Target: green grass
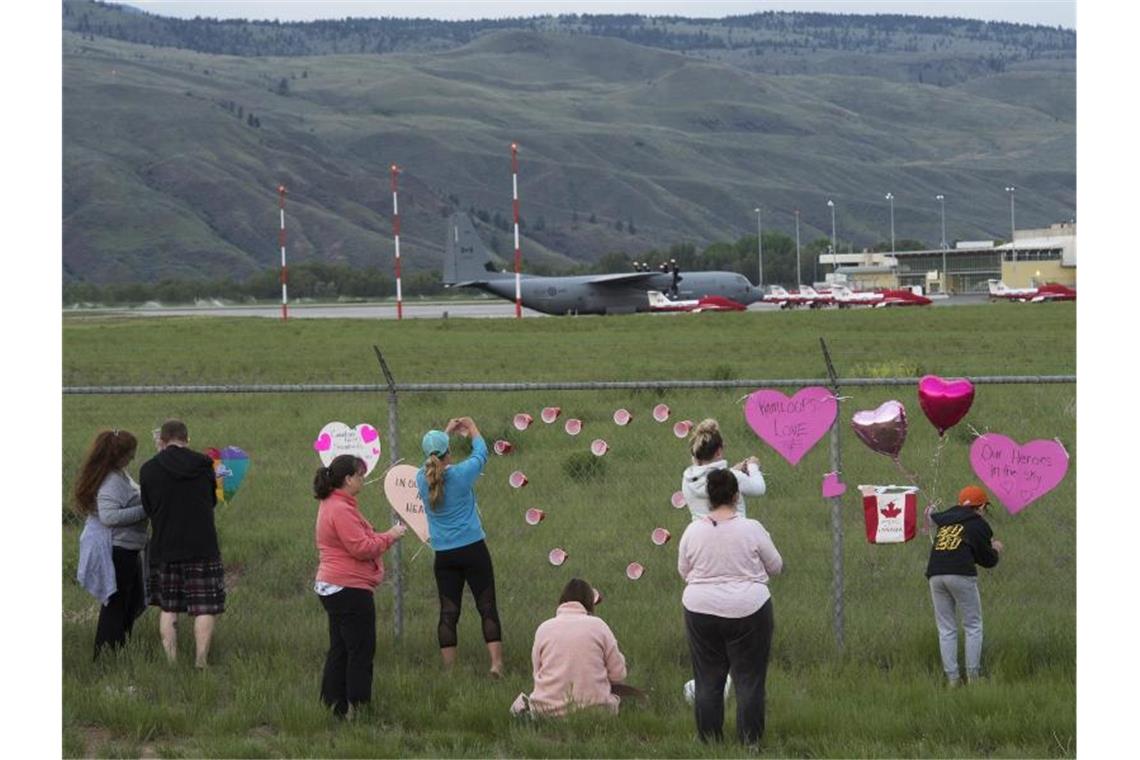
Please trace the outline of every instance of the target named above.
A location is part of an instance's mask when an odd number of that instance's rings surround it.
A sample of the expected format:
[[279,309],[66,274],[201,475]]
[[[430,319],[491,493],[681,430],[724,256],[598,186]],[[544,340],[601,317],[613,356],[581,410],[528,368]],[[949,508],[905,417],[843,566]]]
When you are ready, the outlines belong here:
[[[668,504],[687,460],[686,447],[648,413],[662,399],[677,419],[720,418],[732,456],[759,455],[769,482],[769,495],[749,502],[749,514],[763,521],[786,559],[787,571],[772,582],[776,620],[764,756],[1074,756],[1075,732],[1075,386],[980,386],[972,412],[949,435],[936,469],[937,434],[918,409],[914,387],[844,388],[840,414],[844,480],[852,487],[843,504],[846,652],[836,652],[833,630],[830,508],[819,496],[820,478],[830,468],[826,440],[792,468],[754,437],[739,412],[746,389],[716,391],[404,393],[399,401],[399,453],[415,464],[422,431],[460,413],[474,416],[488,439],[508,437],[516,448],[508,458],[492,457],[477,493],[497,573],[507,670],[504,682],[491,682],[470,597],[460,624],[460,668],[448,678],[440,673],[434,635],[437,608],[429,551],[405,541],[405,635],[394,639],[392,583],[377,591],[379,630],[373,713],[350,725],[335,724],[317,705],[317,685],[326,642],[325,617],[310,587],[314,569],[312,475],[318,462],[309,445],[325,421],[388,425],[385,394],[65,396],[62,498],[88,439],[98,427],[115,425],[145,434],[166,416],[183,416],[196,446],[236,444],[248,450],[254,463],[234,503],[219,508],[218,529],[230,582],[229,609],[219,622],[212,671],[196,674],[186,659],[171,670],[162,660],[153,610],[140,619],[136,638],[120,657],[89,662],[97,606],[74,582],[78,524],[63,515],[63,753],[67,756],[392,756],[737,757],[740,746],[700,746],[679,688],[690,676],[682,623],[675,542],[655,548],[648,533],[662,525],[679,538],[688,520]],[[232,382],[380,382],[371,344],[380,345],[400,382],[706,378],[810,378],[824,375],[817,338],[826,337],[841,376],[888,367],[947,375],[1074,373],[1075,308],[997,305],[893,312],[725,314],[712,319],[653,317],[509,320],[339,321],[68,319],[64,325],[64,385]],[[855,440],[845,420],[892,397],[910,409],[910,433],[901,459],[944,502],[971,476],[967,456],[972,427],[1023,439],[1060,437],[1073,457],[1073,470],[1057,489],[1015,517],[996,509],[990,521],[1008,548],[999,567],[983,576],[988,684],[951,692],[941,688],[936,636],[925,582],[926,540],[895,546],[868,546],[853,485],[900,482],[899,470]],[[615,719],[583,715],[561,722],[519,726],[506,713],[514,694],[530,688],[529,652],[535,626],[552,614],[561,585],[577,574],[606,592],[600,612],[614,630],[630,665],[630,682],[650,689],[649,705],[627,704]],[[539,422],[521,434],[510,426],[511,415],[552,404],[585,421],[578,439]],[[601,470],[568,478],[567,469],[597,435],[612,446]],[[361,504],[375,525],[389,521],[381,493],[370,485]],[[545,554],[558,544],[571,554],[561,569],[548,565]],[[618,429],[609,417],[621,405],[635,413],[631,426]],[[526,471],[531,484],[517,492],[505,483],[514,468]],[[531,505],[546,510],[547,520],[532,528],[521,517]],[[623,567],[635,559],[648,569],[637,583],[626,580]]]

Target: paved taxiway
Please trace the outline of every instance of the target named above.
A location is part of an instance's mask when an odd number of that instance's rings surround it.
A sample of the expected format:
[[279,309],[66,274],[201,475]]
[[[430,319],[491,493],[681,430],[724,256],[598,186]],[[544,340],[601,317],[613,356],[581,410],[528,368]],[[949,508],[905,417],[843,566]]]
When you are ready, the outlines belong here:
[[[281,318],[281,305],[240,306],[204,305],[189,307],[172,307],[150,306],[114,309],[64,309],[64,315],[124,315],[144,317],[189,316]],[[413,301],[403,303],[403,317],[413,319],[434,319],[450,317],[477,318],[511,318],[516,313],[512,302],[496,299],[484,301]],[[290,305],[288,314],[291,319],[331,318],[350,319],[396,319],[395,303],[365,304],[301,304]],[[983,294],[936,299],[932,305],[939,307],[985,303],[989,299]],[[778,311],[778,307],[768,304],[752,304],[749,312]],[[548,316],[534,310],[523,308],[523,317],[539,317]]]

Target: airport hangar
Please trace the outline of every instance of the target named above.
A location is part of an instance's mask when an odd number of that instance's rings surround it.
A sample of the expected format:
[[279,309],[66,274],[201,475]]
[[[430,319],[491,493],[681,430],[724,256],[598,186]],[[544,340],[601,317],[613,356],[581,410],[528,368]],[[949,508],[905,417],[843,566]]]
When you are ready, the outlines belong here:
[[859,290],[921,286],[927,293],[987,293],[989,280],[1000,280],[1013,289],[1056,283],[1076,287],[1076,227],[1074,222],[1060,222],[1046,228],[1015,230],[1013,242],[997,245],[992,241],[958,241],[953,248],[885,253],[822,254],[818,257],[821,271],[834,270],[835,274],[844,275],[849,286]]

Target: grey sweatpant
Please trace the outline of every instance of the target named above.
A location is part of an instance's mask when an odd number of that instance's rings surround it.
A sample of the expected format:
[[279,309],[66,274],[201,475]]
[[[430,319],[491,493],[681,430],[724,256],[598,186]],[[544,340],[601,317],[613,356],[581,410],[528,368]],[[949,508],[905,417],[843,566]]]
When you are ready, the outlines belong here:
[[960,677],[958,662],[958,628],[957,615],[960,613],[965,634],[966,677],[973,678],[980,674],[980,662],[983,639],[982,611],[976,576],[950,575],[939,575],[928,578],[939,636],[939,645],[943,669],[949,679],[956,680]]

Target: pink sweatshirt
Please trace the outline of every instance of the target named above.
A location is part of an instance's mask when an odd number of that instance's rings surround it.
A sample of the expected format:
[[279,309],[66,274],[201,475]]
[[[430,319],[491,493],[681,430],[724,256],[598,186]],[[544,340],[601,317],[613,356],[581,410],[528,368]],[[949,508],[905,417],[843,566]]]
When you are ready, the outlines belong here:
[[380,583],[384,575],[383,565],[379,558],[395,541],[390,536],[376,532],[360,512],[355,499],[338,488],[320,502],[315,529],[319,563],[316,580],[349,588],[372,590]]
[[753,614],[771,598],[767,585],[770,576],[782,571],[783,561],[768,533],[758,521],[737,516],[727,520],[715,520],[706,516],[691,522],[682,536],[678,550],[678,569],[686,584],[682,600],[685,610],[727,618],[741,618]]
[[566,602],[557,608],[556,616],[543,622],[536,631],[532,654],[534,689],[530,696],[531,710],[546,715],[563,715],[576,708],[601,704],[616,714],[621,698],[611,693],[610,683],[623,681],[627,673],[624,657],[610,628],[601,618],[589,615],[581,602]]

